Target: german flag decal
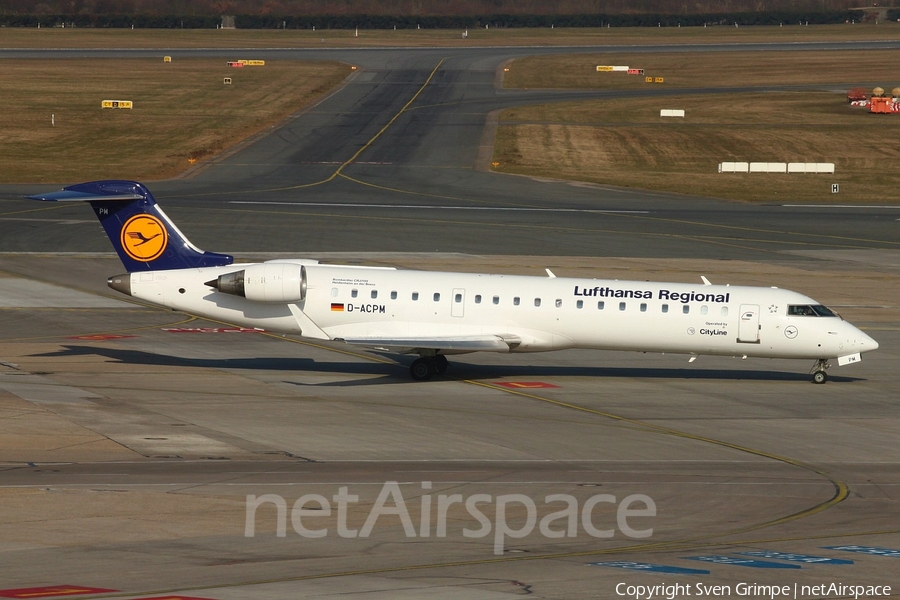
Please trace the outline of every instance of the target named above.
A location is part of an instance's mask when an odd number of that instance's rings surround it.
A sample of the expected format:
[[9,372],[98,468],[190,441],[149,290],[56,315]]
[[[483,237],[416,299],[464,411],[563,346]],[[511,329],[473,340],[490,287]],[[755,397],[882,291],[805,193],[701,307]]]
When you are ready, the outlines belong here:
[[337,311],[341,312],[344,311],[344,304],[342,303],[331,303],[331,311]]

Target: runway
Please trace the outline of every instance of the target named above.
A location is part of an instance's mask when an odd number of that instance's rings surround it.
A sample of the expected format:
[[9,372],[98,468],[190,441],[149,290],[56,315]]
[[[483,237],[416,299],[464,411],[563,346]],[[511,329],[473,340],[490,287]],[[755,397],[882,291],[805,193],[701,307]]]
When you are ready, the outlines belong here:
[[[786,250],[898,248],[896,210],[882,207],[796,207],[788,197],[757,205],[489,173],[476,169],[490,113],[506,107],[563,100],[619,96],[627,92],[499,89],[497,68],[510,59],[535,53],[572,51],[564,48],[281,50],[257,51],[262,58],[309,58],[347,61],[361,67],[337,93],[286,122],[284,126],[178,180],[149,183],[152,192],[193,241],[204,248],[235,252],[449,252],[586,256],[625,256],[775,260]],[[17,196],[61,186],[0,186],[3,210],[0,219],[0,251],[107,251],[106,240],[89,234],[93,226],[75,206],[35,212],[33,204],[11,200]],[[900,47],[900,41],[838,44],[688,46],[680,50],[713,51],[769,51],[888,48]],[[3,51],[0,57],[62,56],[155,56],[153,51]],[[230,56],[234,50],[173,51],[174,55]],[[21,218],[62,220],[66,227],[49,227]],[[622,52],[621,47],[577,48],[578,52]],[[536,217],[532,213],[501,209],[552,208]],[[673,48],[666,46],[630,49],[663,52]],[[691,93],[682,89],[654,93]],[[718,88],[695,93],[722,93]]]
[[[252,260],[301,255],[344,263],[539,274],[548,266],[559,275],[733,283],[790,287],[836,308],[882,345],[859,364],[833,370],[824,387],[808,383],[807,365],[781,361],[598,352],[562,352],[530,356],[466,355],[454,359],[448,377],[417,385],[407,378],[408,359],[236,328],[130,302],[106,288],[105,278],[122,270],[85,206],[46,207],[10,198],[49,187],[3,186],[0,193],[0,305],[0,589],[83,585],[81,598],[502,598],[513,594],[544,598],[617,597],[616,585],[694,582],[735,586],[740,581],[787,585],[829,582],[900,586],[893,564],[900,551],[897,442],[900,419],[897,211],[889,207],[797,207],[779,201],[763,206],[493,174],[474,169],[489,113],[508,105],[601,95],[587,92],[507,91],[495,87],[497,65],[535,49],[266,51],[259,56],[338,57],[362,66],[358,75],[327,100],[187,178],[147,184],[173,220],[198,246]],[[406,501],[408,524],[397,510],[367,525],[385,490]],[[249,496],[285,500],[282,537],[276,501],[248,516]],[[541,529],[540,522],[567,507],[564,495],[578,508]],[[499,538],[502,497],[508,529]],[[307,502],[294,520],[292,506],[304,495]],[[537,518],[528,531],[530,501]],[[322,538],[301,533],[326,528]]]

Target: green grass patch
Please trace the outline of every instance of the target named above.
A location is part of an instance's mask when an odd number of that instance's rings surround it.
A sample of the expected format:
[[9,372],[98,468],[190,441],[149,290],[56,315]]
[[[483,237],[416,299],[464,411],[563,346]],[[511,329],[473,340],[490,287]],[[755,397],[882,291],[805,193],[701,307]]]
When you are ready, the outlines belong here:
[[[192,166],[188,159],[202,160],[276,123],[329,91],[350,73],[350,66],[333,62],[268,61],[264,67],[229,68],[222,59],[177,59],[169,64],[160,59],[64,59],[0,61],[4,74],[4,88],[0,100],[0,183],[29,182],[66,182],[102,178],[157,179],[176,175]],[[101,100],[133,100],[133,110],[101,109]],[[232,77],[232,85],[223,85],[224,77]]]

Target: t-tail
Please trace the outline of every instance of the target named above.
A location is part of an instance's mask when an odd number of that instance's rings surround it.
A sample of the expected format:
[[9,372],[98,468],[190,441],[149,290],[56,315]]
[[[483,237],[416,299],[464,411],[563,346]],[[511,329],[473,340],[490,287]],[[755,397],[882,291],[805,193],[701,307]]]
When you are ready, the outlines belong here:
[[128,272],[150,271],[222,266],[232,264],[233,256],[200,250],[187,239],[156,203],[151,193],[142,184],[132,181],[106,180],[83,183],[67,187],[60,191],[29,196],[33,200],[61,202],[88,202],[93,209]]

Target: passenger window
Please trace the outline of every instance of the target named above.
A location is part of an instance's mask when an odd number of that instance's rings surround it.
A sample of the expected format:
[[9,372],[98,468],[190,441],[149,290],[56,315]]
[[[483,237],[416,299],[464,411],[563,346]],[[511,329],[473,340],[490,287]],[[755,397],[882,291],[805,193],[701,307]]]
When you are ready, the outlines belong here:
[[576,306],[578,309],[582,309],[583,307],[583,300],[579,300],[576,302]]
[[351,297],[353,298],[357,298],[358,294],[358,290],[357,289],[353,289],[351,292]]
[[461,303],[462,301],[462,294],[458,293],[456,295],[455,293],[454,301],[457,303]]
[[640,311],[642,312],[646,312],[647,310],[647,304],[645,303],[641,303],[640,307]]
[[561,308],[563,303],[562,299],[556,299],[555,304],[556,308]]
[[667,313],[669,309],[669,305],[667,304],[663,304],[661,308],[662,312],[663,313]]
[[626,309],[626,303],[624,302],[620,302],[619,305],[619,310],[621,311],[625,311]]
[[378,294],[377,290],[372,290],[371,293],[371,297],[372,299],[376,299]]
[[492,298],[492,302],[494,305],[498,305],[500,301],[500,297],[499,296],[495,296]]
[[513,305],[516,306],[520,305],[520,298],[518,297],[514,297],[513,300]]
[[686,304],[684,305],[683,306],[683,314],[689,314],[690,310],[690,306]]
[[440,300],[440,293],[435,293],[434,292],[433,297],[434,302],[439,302]]
[[480,304],[482,299],[482,297],[479,293],[479,295],[475,295],[474,300],[474,301],[476,304]]
[[598,310],[603,310],[605,307],[605,302],[603,301],[598,301],[598,302],[597,306]]
[[413,301],[417,301],[419,297],[419,293],[417,292],[413,292],[411,296]]
[[534,306],[536,307],[540,307],[541,305],[541,299],[539,298],[535,298],[534,301]]
[[392,291],[390,296],[392,300],[396,300],[398,296],[398,295],[397,291]]
[[702,305],[701,308],[701,314],[705,315],[708,314],[708,306],[706,305]]
[[339,288],[332,288],[331,292],[331,296],[333,297],[337,297],[339,292],[338,289]]
[[727,306],[723,306],[721,309],[721,316],[728,316],[728,308]]

